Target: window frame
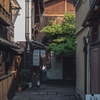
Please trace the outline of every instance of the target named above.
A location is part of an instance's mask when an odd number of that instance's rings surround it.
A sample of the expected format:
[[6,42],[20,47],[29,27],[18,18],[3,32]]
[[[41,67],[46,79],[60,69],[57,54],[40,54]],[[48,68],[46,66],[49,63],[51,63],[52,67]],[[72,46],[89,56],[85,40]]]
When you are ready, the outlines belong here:
[[96,44],[100,42],[100,33],[99,35],[100,29],[100,25],[96,25],[92,27],[91,26],[91,31],[90,35],[91,33],[90,37],[91,35],[91,40],[90,44],[92,47],[95,43]]

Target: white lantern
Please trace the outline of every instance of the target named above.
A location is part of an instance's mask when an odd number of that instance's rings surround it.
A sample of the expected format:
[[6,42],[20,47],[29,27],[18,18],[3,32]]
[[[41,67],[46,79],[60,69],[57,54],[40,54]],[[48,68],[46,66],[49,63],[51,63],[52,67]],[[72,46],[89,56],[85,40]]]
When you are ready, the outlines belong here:
[[45,50],[41,50],[41,58],[45,58],[46,54],[46,51]]

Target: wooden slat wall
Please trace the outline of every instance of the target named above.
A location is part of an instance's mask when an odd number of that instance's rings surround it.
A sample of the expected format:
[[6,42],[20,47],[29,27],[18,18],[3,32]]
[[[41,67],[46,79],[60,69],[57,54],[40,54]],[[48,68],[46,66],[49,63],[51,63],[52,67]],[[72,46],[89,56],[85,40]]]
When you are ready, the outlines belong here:
[[7,77],[3,76],[5,78],[0,77],[0,100],[11,100],[12,98],[15,94],[15,81],[14,74],[9,74],[11,75],[7,75],[5,76]]
[[0,0],[0,3],[3,7],[3,0]]
[[75,9],[74,5],[73,0],[67,0],[67,7],[66,5],[67,9],[66,13],[68,11],[69,12],[75,14]]
[[4,100],[8,100],[7,97],[7,79],[4,79],[2,84],[2,88],[3,92],[2,90],[2,95]]
[[2,81],[0,81],[0,100],[3,100],[3,96],[2,98],[3,94],[2,83]]
[[90,77],[91,83],[90,81],[91,85],[91,94],[99,94],[100,92],[100,60],[99,62],[100,58],[100,48],[95,48],[91,50],[91,59],[90,64],[91,64],[90,68],[91,68],[90,73]]
[[9,14],[10,8],[10,0],[0,0],[0,3]]
[[45,14],[50,15],[55,15],[64,14],[65,12],[65,0],[53,0],[44,4],[45,10],[44,9]]

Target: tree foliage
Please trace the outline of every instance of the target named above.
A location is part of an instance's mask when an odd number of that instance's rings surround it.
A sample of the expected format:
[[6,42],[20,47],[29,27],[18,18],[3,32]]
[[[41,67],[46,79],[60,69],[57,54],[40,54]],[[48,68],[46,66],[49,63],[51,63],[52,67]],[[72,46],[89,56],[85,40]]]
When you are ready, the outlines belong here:
[[43,41],[47,46],[48,44],[47,51],[54,51],[54,54],[58,56],[63,56],[63,55],[65,56],[70,55],[74,53],[75,53],[75,33],[74,35],[75,31],[75,15],[70,13],[66,13],[63,19],[62,23],[58,23],[56,24],[51,21],[50,25],[47,26],[43,28],[40,32],[46,33],[45,34]]

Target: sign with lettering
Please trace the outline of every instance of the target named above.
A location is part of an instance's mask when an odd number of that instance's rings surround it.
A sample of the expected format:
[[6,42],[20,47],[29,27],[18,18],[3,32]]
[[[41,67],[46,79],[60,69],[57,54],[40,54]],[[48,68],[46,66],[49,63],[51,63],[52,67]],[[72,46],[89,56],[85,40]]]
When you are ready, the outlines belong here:
[[86,99],[84,100],[100,100],[100,94],[86,94],[85,98],[86,96]]
[[40,66],[40,51],[38,50],[34,50],[33,55],[33,66]]

